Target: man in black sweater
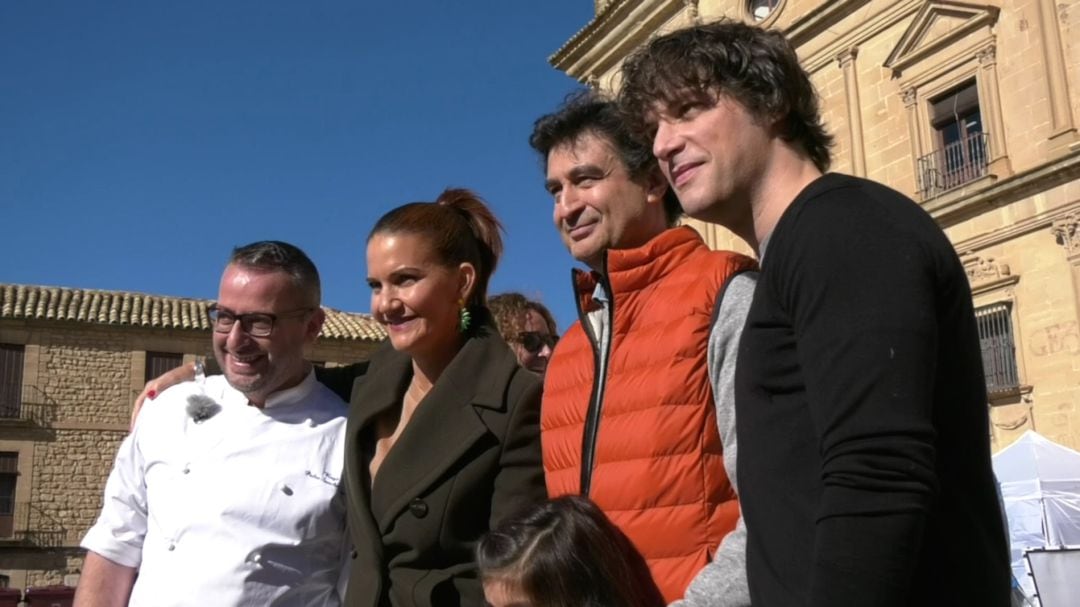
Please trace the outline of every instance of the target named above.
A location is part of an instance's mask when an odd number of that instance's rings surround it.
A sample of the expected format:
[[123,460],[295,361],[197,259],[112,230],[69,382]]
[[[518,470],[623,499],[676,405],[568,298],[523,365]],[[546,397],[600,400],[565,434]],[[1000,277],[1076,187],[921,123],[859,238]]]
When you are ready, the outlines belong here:
[[654,152],[688,215],[728,227],[756,249],[763,264],[741,343],[735,381],[739,448],[738,477],[748,534],[747,565],[754,605],[1008,605],[1009,574],[1007,543],[990,463],[987,402],[977,333],[966,275],[947,237],[915,202],[881,184],[829,173],[831,138],[822,125],[815,91],[783,35],[731,21],[687,28],[656,39],[626,62],[620,100],[628,119],[653,139]]

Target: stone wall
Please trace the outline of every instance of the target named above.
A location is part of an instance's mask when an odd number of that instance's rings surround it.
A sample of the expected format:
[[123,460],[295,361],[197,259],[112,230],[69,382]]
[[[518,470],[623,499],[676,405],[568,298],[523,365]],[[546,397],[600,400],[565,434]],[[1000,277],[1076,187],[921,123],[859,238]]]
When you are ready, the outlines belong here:
[[103,488],[117,450],[127,432],[121,431],[81,430],[57,430],[54,441],[37,443],[35,447],[35,462],[33,483],[34,495],[29,525],[46,532],[62,532],[63,545],[76,545],[95,520],[101,506]]
[[46,401],[57,406],[57,422],[86,422],[123,424],[127,421],[131,398],[131,353],[128,335],[100,330],[60,333],[50,333],[40,344],[38,384]]

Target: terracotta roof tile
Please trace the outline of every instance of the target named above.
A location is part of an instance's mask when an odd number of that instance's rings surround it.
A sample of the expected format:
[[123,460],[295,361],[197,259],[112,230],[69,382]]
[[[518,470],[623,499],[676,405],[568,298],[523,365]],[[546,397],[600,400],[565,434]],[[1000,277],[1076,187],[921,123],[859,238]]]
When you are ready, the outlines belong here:
[[[0,283],[0,319],[38,319],[172,329],[209,330],[208,308],[214,301],[200,299],[152,295],[139,293]],[[373,320],[369,314],[351,313],[324,307],[326,318],[321,337],[325,339],[355,340],[378,342],[386,337],[385,329]]]

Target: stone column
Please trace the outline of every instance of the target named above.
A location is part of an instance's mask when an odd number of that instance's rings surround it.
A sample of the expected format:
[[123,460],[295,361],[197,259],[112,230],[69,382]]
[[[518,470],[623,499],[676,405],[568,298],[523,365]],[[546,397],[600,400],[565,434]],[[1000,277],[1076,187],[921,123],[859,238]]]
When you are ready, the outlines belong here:
[[857,48],[851,48],[841,53],[836,57],[843,74],[846,97],[847,113],[851,151],[852,172],[855,176],[866,177],[866,164],[860,102],[855,61],[857,54]]
[[922,140],[923,136],[917,109],[918,92],[914,86],[901,91],[902,98],[908,123],[909,139],[912,149],[913,171],[915,182],[916,190],[921,192],[925,188],[923,181],[925,177],[920,172],[919,159],[925,154]]
[[989,161],[988,172],[999,177],[1009,175],[1011,171],[1007,154],[1005,127],[1000,102],[1000,97],[996,71],[996,47],[992,44],[977,52],[976,56],[980,67],[976,82],[978,92],[981,114],[984,121],[989,121]]
[[1045,61],[1051,111],[1051,140],[1065,140],[1057,146],[1066,146],[1071,142],[1076,140],[1076,133],[1071,112],[1066,71],[1060,30],[1057,17],[1057,5],[1055,0],[1039,0],[1038,7],[1040,21],[1042,46]]

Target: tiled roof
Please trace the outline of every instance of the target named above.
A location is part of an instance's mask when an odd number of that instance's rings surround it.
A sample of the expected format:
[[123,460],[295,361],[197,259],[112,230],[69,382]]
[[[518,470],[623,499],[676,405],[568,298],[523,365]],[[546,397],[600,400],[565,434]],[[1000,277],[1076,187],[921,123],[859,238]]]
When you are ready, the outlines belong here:
[[[42,319],[114,325],[127,325],[153,328],[210,330],[207,310],[213,300],[151,295],[139,293],[30,285],[0,284],[0,319]],[[385,329],[366,314],[350,313],[324,307],[326,317],[321,338],[348,340],[380,341],[386,337]]]

